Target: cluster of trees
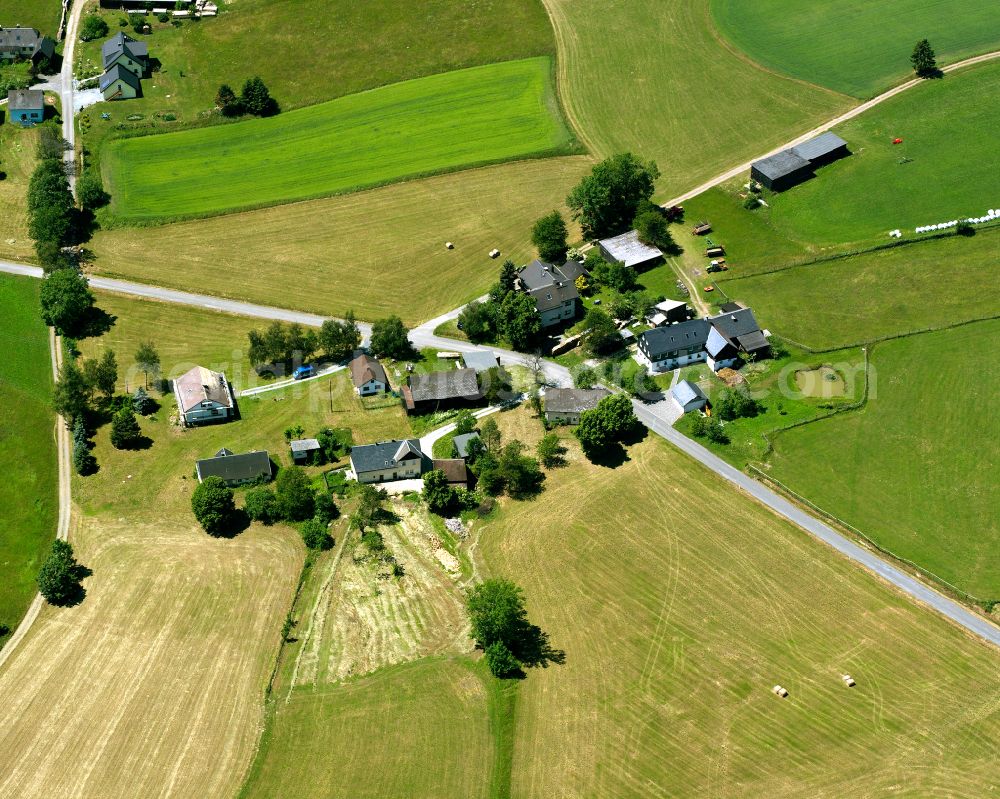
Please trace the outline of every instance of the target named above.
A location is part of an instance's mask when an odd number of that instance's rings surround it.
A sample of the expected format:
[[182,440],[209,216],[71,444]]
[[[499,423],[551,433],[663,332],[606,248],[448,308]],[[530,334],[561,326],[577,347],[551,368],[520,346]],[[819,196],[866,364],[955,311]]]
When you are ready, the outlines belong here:
[[543,665],[549,662],[563,663],[566,655],[549,647],[546,633],[528,621],[523,590],[512,581],[500,578],[487,580],[473,587],[466,595],[466,607],[471,627],[470,636],[484,652],[486,662],[493,675],[501,678],[521,675],[525,666]]
[[911,63],[916,74],[920,77],[935,77],[939,72],[936,62],[936,55],[929,41],[925,38],[917,42],[911,54]]
[[43,321],[61,335],[78,336],[84,332],[93,312],[95,300],[85,277],[75,268],[70,266],[49,273],[43,281],[40,292],[40,310]]
[[370,348],[376,357],[384,357],[402,360],[409,358],[414,354],[414,349],[408,338],[409,331],[398,316],[391,316],[386,318],[375,321],[372,325]]
[[253,367],[260,372],[273,365],[289,366],[306,362],[320,351],[333,361],[342,361],[350,357],[361,344],[361,333],[353,313],[349,312],[344,320],[326,320],[318,332],[297,323],[286,324],[276,320],[264,330],[252,329],[248,334],[249,346],[248,357]]
[[238,97],[229,85],[223,84],[219,87],[215,100],[216,105],[224,117],[236,117],[248,114],[264,117],[276,115],[281,110],[278,104],[271,96],[265,84],[259,76],[255,76],[246,80]]
[[603,455],[612,447],[621,443],[635,428],[638,423],[629,397],[622,394],[614,394],[601,400],[595,408],[582,413],[575,433],[587,457],[593,460]]
[[321,327],[318,336],[318,344],[327,357],[335,361],[348,360],[360,346],[362,339],[360,330],[356,322],[353,311],[349,311],[343,321],[337,320],[326,320]]
[[491,288],[487,301],[476,301],[464,307],[458,319],[459,327],[473,343],[494,342],[501,338],[507,341],[514,350],[528,353],[537,347],[541,333],[541,322],[534,299],[522,292],[516,291],[517,268],[511,260],[505,260],[501,267],[498,282]]
[[50,604],[61,606],[75,604],[81,600],[84,592],[80,583],[82,579],[90,574],[89,570],[76,561],[72,546],[68,542],[58,539],[53,542],[49,553],[37,576],[37,583],[40,593]]
[[36,256],[47,273],[60,269],[74,266],[73,260],[62,249],[77,242],[82,223],[66,174],[66,168],[63,155],[68,145],[54,126],[42,125],[40,132],[37,154],[39,161],[32,174],[27,191],[28,231],[35,244]]
[[540,469],[538,460],[524,454],[527,446],[517,439],[504,443],[499,429],[494,419],[488,419],[481,425],[479,442],[471,446],[468,460],[471,469],[477,480],[478,489],[488,496],[495,497],[505,494],[515,499],[524,499],[537,495],[542,489],[544,475]]

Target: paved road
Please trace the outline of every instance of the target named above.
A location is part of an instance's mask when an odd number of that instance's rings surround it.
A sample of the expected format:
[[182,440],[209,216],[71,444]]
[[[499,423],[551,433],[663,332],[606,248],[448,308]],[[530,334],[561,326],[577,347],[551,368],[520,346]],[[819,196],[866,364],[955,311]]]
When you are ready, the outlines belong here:
[[301,385],[322,378],[340,371],[347,368],[341,364],[336,364],[320,368],[313,376],[306,378],[297,380],[293,378],[283,380],[270,384],[242,390],[238,394],[239,397],[255,396],[272,391],[282,389],[294,385]]
[[[924,79],[916,78],[900,84],[805,133],[785,144],[735,167],[688,191],[663,203],[663,207],[678,205],[718,185],[744,174],[749,174],[751,163],[774,154],[788,148],[796,146],[842,123],[854,118],[893,97],[924,82]],[[942,71],[946,73],[991,60],[1000,58],[1000,50],[969,58],[943,67]]]

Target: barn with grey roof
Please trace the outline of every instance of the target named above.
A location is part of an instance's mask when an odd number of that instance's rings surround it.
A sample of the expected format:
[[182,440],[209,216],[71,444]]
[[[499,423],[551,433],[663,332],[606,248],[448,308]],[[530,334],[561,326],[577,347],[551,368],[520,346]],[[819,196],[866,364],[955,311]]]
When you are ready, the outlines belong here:
[[813,176],[815,169],[849,154],[847,142],[832,132],[826,132],[797,146],[786,149],[753,163],[751,167],[751,179],[774,191],[783,191]]

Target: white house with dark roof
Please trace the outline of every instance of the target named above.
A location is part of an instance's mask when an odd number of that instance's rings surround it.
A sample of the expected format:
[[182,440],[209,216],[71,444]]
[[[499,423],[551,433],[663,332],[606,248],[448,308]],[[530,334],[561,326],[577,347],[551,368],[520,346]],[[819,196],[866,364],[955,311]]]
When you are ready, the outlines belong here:
[[429,468],[430,460],[422,454],[419,439],[393,440],[352,447],[350,457],[351,471],[358,483],[375,483],[418,478]]
[[186,426],[217,422],[230,421],[235,415],[235,400],[229,381],[223,373],[197,366],[173,381],[173,388],[180,418]]
[[[575,318],[578,312],[579,294],[575,285],[575,276],[571,277],[563,268],[536,259],[521,269],[517,275],[519,288],[534,299],[543,328],[555,326]],[[569,272],[577,275],[583,271],[579,264],[568,262]]]
[[364,354],[360,354],[350,362],[349,369],[356,392],[362,397],[385,392],[388,388],[389,384],[385,370],[379,361]]
[[654,372],[666,371],[701,362],[707,362],[714,371],[735,366],[740,360],[741,353],[752,359],[766,358],[770,353],[770,345],[749,307],[703,319],[695,319],[654,328],[639,334],[635,359]]
[[623,234],[601,240],[597,243],[602,256],[606,261],[619,263],[625,266],[640,269],[651,266],[663,257],[662,251],[657,247],[643,243],[639,238],[637,231],[631,230]]

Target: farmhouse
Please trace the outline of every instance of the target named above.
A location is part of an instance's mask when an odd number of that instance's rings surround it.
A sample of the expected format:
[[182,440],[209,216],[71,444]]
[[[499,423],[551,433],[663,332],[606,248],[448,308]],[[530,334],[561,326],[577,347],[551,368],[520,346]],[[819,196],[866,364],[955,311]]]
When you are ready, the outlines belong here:
[[139,96],[141,89],[141,84],[139,78],[126,68],[116,65],[99,77],[99,88],[105,101],[133,99]]
[[0,60],[29,60],[36,64],[52,58],[55,54],[55,42],[46,36],[42,36],[38,30],[33,28],[19,27],[4,28],[0,26]]
[[493,352],[486,350],[476,350],[478,351],[467,352],[462,355],[463,362],[466,367],[474,369],[477,373],[488,372],[490,369],[499,368],[499,362],[496,356]]
[[432,468],[443,472],[449,485],[454,488],[468,488],[470,481],[468,469],[464,460],[460,459],[434,459],[432,462]]
[[214,457],[196,461],[196,471],[199,482],[203,482],[205,478],[212,476],[220,477],[230,486],[242,485],[260,480],[265,481],[272,477],[272,465],[267,451],[253,451],[238,455],[223,447]]
[[364,354],[360,354],[350,362],[349,369],[352,381],[359,396],[366,396],[385,392],[389,386],[388,380],[384,369],[379,361]]
[[471,433],[456,435],[453,439],[453,449],[455,454],[458,458],[467,459],[469,456],[473,442],[481,442],[480,436],[478,432],[471,432]]
[[518,273],[518,287],[534,299],[543,328],[553,326],[574,318],[577,314],[579,295],[575,285],[575,276],[583,272],[582,268],[575,262],[570,262],[561,268],[537,259],[521,269]]
[[600,400],[610,395],[609,391],[603,388],[585,389],[549,388],[544,394],[544,413],[546,421],[553,423],[579,424],[581,413],[595,408]]
[[800,145],[785,150],[751,164],[751,179],[774,191],[781,191],[791,187],[813,176],[814,169],[850,154],[847,148],[847,142],[832,132],[827,132]]
[[137,78],[143,78],[147,73],[149,65],[148,47],[145,42],[138,41],[120,32],[102,44],[102,61],[103,69],[108,73],[114,66],[119,66],[129,71]]
[[[756,360],[770,356],[770,346],[751,309],[742,307],[740,310],[726,313],[710,318],[714,332],[724,340],[735,353],[741,352]],[[722,367],[734,365],[737,354],[732,354],[732,363],[712,367],[717,371]],[[719,360],[716,356],[709,352],[710,360]]]
[[671,395],[673,400],[684,413],[703,409],[707,403],[707,398],[700,388],[700,387],[688,380],[683,380],[676,384],[671,390]]
[[640,242],[637,231],[631,230],[626,233],[610,238],[600,240],[598,244],[601,253],[605,260],[618,263],[640,270],[651,266],[663,258],[663,252],[656,247]]
[[351,470],[359,483],[373,483],[421,477],[430,462],[423,454],[418,439],[394,440],[352,447],[350,456]]
[[230,384],[224,374],[197,366],[173,381],[174,394],[180,416],[186,426],[206,423],[227,421],[233,418],[235,413],[235,401]]
[[40,90],[22,89],[24,90],[9,90],[8,95],[8,110],[10,121],[23,126],[29,126],[42,121],[44,116],[44,93]]
[[474,369],[464,368],[454,370],[434,372],[418,375],[411,375],[408,379],[408,385],[402,387],[401,391],[404,407],[408,413],[479,404],[483,398]]
[[300,464],[310,461],[314,453],[319,452],[321,447],[317,439],[312,438],[300,439],[290,441],[289,445],[292,457],[293,463]]
[[770,355],[770,345],[750,309],[737,306],[734,311],[703,319],[695,319],[651,329],[640,334],[635,359],[653,371],[666,371],[698,362],[707,362],[714,371],[736,365],[741,353],[756,360]]

